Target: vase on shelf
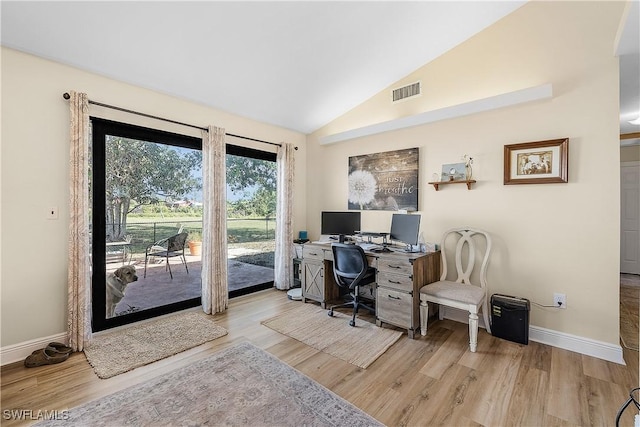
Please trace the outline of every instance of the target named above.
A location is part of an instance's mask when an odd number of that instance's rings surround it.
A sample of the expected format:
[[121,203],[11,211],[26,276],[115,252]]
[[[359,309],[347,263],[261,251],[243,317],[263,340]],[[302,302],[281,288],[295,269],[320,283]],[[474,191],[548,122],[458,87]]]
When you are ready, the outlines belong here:
[[466,154],[462,156],[462,160],[463,160],[465,165],[465,169],[466,181],[471,181],[472,179],[472,170],[473,158]]

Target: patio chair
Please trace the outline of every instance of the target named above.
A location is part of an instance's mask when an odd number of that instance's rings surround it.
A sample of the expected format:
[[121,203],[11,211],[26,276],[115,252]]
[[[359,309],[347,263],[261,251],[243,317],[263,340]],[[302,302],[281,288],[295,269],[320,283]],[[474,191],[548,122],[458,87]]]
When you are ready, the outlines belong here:
[[145,251],[145,267],[144,276],[146,279],[147,266],[149,257],[163,257],[166,261],[165,270],[168,270],[172,280],[173,278],[169,258],[180,257],[181,260],[185,267],[187,274],[189,273],[184,252],[188,232],[182,232],[158,241],[152,244],[148,245]]

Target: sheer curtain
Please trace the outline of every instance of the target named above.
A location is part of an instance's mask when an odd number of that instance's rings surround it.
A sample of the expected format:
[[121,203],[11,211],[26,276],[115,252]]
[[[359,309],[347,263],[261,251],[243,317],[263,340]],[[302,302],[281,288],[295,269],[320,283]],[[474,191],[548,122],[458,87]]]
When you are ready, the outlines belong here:
[[209,126],[208,131],[203,131],[203,145],[202,149],[203,161],[203,199],[204,203],[203,222],[202,269],[202,305],[205,313],[212,314],[225,311],[228,306],[227,255],[226,200],[226,160],[225,129],[212,126]]
[[275,253],[274,274],[274,284],[277,289],[283,290],[290,289],[293,283],[293,250],[292,246],[294,234],[293,229],[293,191],[294,169],[294,145],[287,143],[283,143],[279,148],[277,154],[277,196],[276,219]]
[[91,335],[91,304],[90,261],[89,257],[90,251],[88,223],[89,208],[88,167],[89,111],[88,96],[84,93],[78,93],[71,91],[70,96],[70,204],[68,286],[68,300],[67,335],[69,346],[75,351],[81,351],[90,343]]

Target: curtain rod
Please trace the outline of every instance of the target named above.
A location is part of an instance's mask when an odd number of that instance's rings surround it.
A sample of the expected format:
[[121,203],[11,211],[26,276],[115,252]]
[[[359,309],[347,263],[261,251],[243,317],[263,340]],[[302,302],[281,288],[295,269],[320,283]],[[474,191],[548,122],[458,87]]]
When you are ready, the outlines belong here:
[[[205,131],[208,131],[208,128],[177,121],[132,110],[90,100],[87,101],[91,104],[111,109],[159,120],[171,123],[193,128]],[[230,133],[226,133],[226,135],[252,141],[278,146],[282,146],[282,144],[252,138]],[[69,93],[65,92],[62,97],[66,100],[70,99]],[[297,146],[293,149],[298,150]]]

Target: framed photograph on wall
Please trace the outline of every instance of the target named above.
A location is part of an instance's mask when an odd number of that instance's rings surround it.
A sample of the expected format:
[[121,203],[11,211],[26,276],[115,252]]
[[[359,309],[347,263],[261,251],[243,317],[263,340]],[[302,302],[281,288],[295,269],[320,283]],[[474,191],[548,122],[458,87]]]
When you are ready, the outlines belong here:
[[418,211],[418,180],[419,148],[414,148],[349,157],[348,192],[348,210],[396,210],[405,209],[409,211]]
[[453,163],[451,164],[442,164],[442,170],[441,181],[463,181],[467,179],[466,172],[466,163]]
[[561,139],[504,145],[504,185],[524,184],[568,183],[568,150],[569,138]]

